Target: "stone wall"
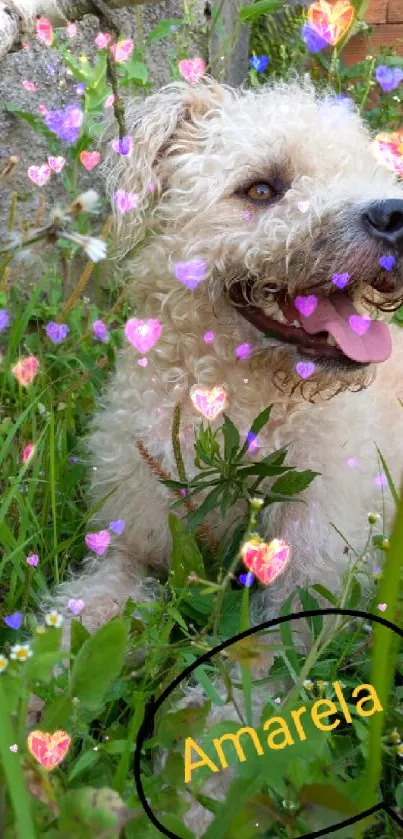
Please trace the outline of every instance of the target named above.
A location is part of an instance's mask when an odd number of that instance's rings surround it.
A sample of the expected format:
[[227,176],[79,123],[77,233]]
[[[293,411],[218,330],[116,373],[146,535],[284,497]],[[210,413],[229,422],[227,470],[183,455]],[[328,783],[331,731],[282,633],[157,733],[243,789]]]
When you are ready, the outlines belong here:
[[351,65],[365,58],[367,54],[378,55],[382,46],[395,46],[397,54],[403,56],[403,0],[370,0],[365,19],[373,31],[369,36],[362,32],[350,40],[343,52],[343,57],[347,65]]

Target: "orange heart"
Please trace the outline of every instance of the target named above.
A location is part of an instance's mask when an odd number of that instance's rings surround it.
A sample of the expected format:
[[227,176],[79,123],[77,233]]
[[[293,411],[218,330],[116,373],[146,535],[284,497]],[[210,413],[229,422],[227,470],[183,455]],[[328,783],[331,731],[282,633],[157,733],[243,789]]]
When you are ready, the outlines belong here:
[[268,544],[263,541],[259,538],[252,538],[243,545],[241,549],[241,558],[246,567],[266,586],[272,584],[277,577],[282,574],[286,567],[290,558],[291,550],[284,540],[280,539],[274,539]]
[[403,129],[390,133],[384,132],[377,134],[373,142],[373,148],[376,156],[381,163],[399,176],[403,178]]
[[311,27],[328,43],[332,45],[336,45],[349,29],[353,21],[355,13],[355,9],[348,0],[339,0],[333,6],[325,0],[317,0],[308,8],[308,20]]
[[99,163],[101,159],[101,154],[95,150],[93,151],[84,150],[80,153],[79,157],[82,164],[89,172],[96,167]]
[[227,391],[221,386],[216,386],[211,389],[201,387],[195,384],[190,390],[190,397],[194,406],[206,419],[211,421],[215,420],[224,409],[227,402]]
[[63,761],[70,747],[71,739],[67,733],[59,730],[51,734],[37,730],[29,734],[27,740],[28,749],[38,762],[48,771],[50,771]]

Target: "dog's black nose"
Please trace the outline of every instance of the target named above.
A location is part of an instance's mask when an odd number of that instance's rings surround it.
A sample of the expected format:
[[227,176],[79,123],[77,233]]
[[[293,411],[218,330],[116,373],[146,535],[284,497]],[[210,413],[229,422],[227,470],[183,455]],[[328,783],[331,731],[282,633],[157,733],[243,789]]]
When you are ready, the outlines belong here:
[[390,199],[388,200],[380,201],[370,205],[363,214],[362,218],[366,228],[372,236],[390,245],[395,245],[402,250],[403,246],[403,200],[397,199]]

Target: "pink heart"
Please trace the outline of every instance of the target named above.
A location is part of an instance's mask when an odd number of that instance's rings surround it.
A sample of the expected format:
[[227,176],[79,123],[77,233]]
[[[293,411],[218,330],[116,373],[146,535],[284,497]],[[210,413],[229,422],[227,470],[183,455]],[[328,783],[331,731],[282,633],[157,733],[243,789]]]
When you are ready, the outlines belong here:
[[101,154],[97,151],[92,151],[84,150],[79,154],[80,161],[87,171],[90,171],[96,167],[99,163],[101,159]]
[[309,206],[310,206],[309,201],[301,201],[303,202],[298,202],[297,206],[299,210],[303,213],[304,213],[308,210]]
[[222,386],[216,386],[211,389],[194,385],[190,391],[190,398],[195,408],[207,419],[212,421],[215,420],[224,409],[227,401],[227,392]]
[[136,318],[133,318],[127,321],[125,328],[125,336],[129,341],[140,353],[145,354],[153,347],[160,337],[162,330],[162,325],[158,320],[154,319],[141,320]]
[[68,602],[68,607],[71,612],[76,616],[80,614],[84,608],[85,606],[85,601],[81,599],[70,599]]
[[354,332],[360,336],[364,335],[368,330],[370,326],[371,322],[371,318],[367,315],[362,316],[360,315],[353,315],[349,317],[349,322],[350,326]]
[[306,317],[308,317],[314,312],[316,308],[318,303],[318,298],[314,295],[310,295],[306,297],[301,296],[297,296],[294,301],[294,305],[297,310]]
[[148,363],[148,359],[146,358],[142,358],[138,360],[138,365],[142,367],[146,367]]
[[315,362],[298,362],[295,367],[296,371],[301,378],[306,379],[310,377],[314,373],[315,369]]
[[56,173],[60,173],[60,172],[63,168],[66,162],[66,159],[62,156],[54,157],[50,156],[52,157],[48,157],[48,164],[51,169]]
[[180,73],[188,82],[193,83],[197,82],[204,75],[206,67],[205,61],[199,57],[200,58],[188,59],[184,59],[178,63],[178,68]]
[[98,532],[90,533],[86,534],[85,539],[86,544],[89,549],[93,551],[98,555],[103,555],[106,551],[110,543],[111,536],[107,530],[102,530]]
[[110,50],[114,59],[117,63],[121,63],[127,61],[130,57],[132,53],[134,48],[134,42],[130,39],[125,39],[111,45]]
[[32,166],[28,168],[28,177],[38,186],[43,186],[48,181],[51,174],[51,170],[47,163],[40,166]]
[[385,612],[387,608],[387,604],[385,603],[382,603],[378,604],[378,609],[383,612]]
[[348,272],[344,272],[340,274],[336,274],[336,273],[332,275],[332,281],[338,288],[342,290],[348,283],[350,279],[350,275]]

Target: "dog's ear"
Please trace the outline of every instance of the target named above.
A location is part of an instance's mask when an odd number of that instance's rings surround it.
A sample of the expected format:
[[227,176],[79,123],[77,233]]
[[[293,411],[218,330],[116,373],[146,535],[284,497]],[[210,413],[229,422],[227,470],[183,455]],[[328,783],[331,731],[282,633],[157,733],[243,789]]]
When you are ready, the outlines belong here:
[[[157,205],[166,185],[162,182],[160,162],[171,152],[175,153],[175,137],[180,133],[181,141],[197,137],[197,123],[204,120],[209,111],[213,111],[221,105],[225,97],[231,95],[231,89],[223,86],[210,77],[204,76],[201,81],[193,85],[181,81],[170,83],[145,99],[132,101],[126,106],[125,113],[126,132],[132,139],[132,149],[127,156],[114,151],[110,141],[118,137],[118,128],[115,119],[111,117],[102,136],[102,142],[107,141],[101,172],[105,178],[107,191],[113,206],[116,224],[116,250],[119,256],[123,256],[143,239],[152,215],[152,209]],[[119,207],[119,195],[116,201],[116,193],[120,189],[135,196],[136,205],[128,212],[120,212]]]

